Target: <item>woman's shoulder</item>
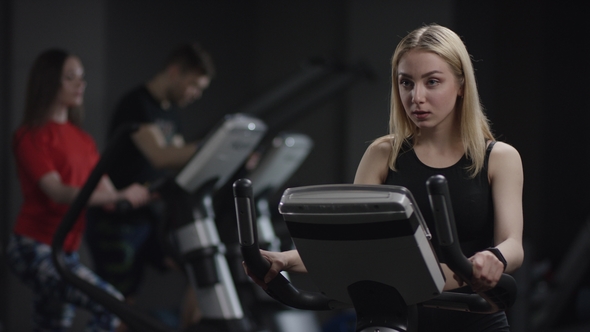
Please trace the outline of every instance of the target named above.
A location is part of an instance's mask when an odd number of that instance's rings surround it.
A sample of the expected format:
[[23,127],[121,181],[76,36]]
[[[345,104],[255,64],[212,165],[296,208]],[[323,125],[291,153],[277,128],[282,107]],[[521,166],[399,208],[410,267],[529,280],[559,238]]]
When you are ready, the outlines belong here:
[[50,126],[47,124],[43,124],[38,126],[22,125],[15,130],[13,134],[13,140],[16,144],[24,141],[29,142],[37,142],[46,140],[50,137],[52,132]]
[[388,163],[392,149],[392,136],[383,136],[372,142],[367,148],[359,164],[355,177],[354,183],[365,184],[383,184],[386,178],[389,168]]
[[503,173],[506,171],[520,174],[522,171],[522,161],[519,153],[516,148],[511,145],[504,142],[497,141],[494,145],[490,153],[489,166],[489,172],[492,177],[498,171]]
[[94,137],[88,132],[84,129],[79,126],[74,124],[68,121],[66,129],[68,131],[68,135],[72,135],[72,138],[76,137],[81,140],[80,144],[81,143],[92,145],[96,144]]
[[377,153],[389,155],[391,153],[393,146],[393,141],[394,139],[392,135],[385,135],[387,136],[383,136],[376,139],[369,145],[368,150],[372,150],[373,152],[377,152]]
[[516,157],[520,158],[519,152],[516,148],[509,144],[501,141],[495,141],[493,147],[491,151],[491,156],[499,156],[512,157]]

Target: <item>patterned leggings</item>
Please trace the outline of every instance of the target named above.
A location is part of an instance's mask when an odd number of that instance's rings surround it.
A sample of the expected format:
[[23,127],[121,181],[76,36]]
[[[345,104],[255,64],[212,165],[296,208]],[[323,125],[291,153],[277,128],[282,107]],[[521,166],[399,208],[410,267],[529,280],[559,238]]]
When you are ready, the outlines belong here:
[[[8,265],[21,281],[33,290],[34,297],[33,306],[33,331],[65,331],[72,325],[76,306],[88,310],[93,313],[93,317],[88,321],[86,331],[114,331],[115,327],[119,325],[119,320],[102,306],[92,300],[84,293],[66,282],[56,270],[51,257],[51,247],[27,237],[13,234],[8,244],[6,253]],[[78,253],[65,254],[65,261],[67,266],[73,273],[122,300],[123,296],[109,284],[103,281],[89,269],[80,263]]]

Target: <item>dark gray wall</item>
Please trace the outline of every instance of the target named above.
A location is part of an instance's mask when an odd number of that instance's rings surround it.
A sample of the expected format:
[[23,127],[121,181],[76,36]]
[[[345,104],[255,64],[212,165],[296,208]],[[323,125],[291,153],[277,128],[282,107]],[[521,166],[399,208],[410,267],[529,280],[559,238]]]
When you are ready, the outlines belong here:
[[8,281],[8,270],[3,261],[4,242],[6,243],[10,225],[8,221],[10,217],[9,210],[12,202],[9,181],[11,171],[10,162],[7,157],[10,153],[9,143],[10,139],[11,117],[11,113],[2,111],[9,109],[10,81],[10,57],[11,45],[10,41],[11,19],[11,4],[8,2],[0,2],[0,46],[0,89],[0,286],[0,317],[0,331],[7,320],[7,311],[8,305],[6,297]]
[[[213,52],[219,73],[202,99],[184,112],[186,136],[191,140],[200,137],[225,114],[233,113],[300,70],[310,57],[322,57],[348,63],[365,62],[374,70],[374,80],[361,81],[290,122],[284,129],[302,131],[311,136],[316,144],[313,152],[287,185],[301,185],[352,181],[357,164],[369,141],[387,132],[390,85],[390,58],[398,40],[410,30],[424,23],[436,22],[453,28],[462,36],[474,60],[482,101],[492,121],[495,134],[520,150],[525,169],[525,236],[534,246],[537,258],[551,258],[557,264],[588,213],[586,171],[589,167],[587,124],[590,104],[587,97],[589,68],[586,56],[590,40],[585,37],[587,10],[571,3],[449,0],[389,1],[372,0],[279,2],[266,0],[250,1],[93,1],[62,0],[58,1],[6,0],[0,6],[0,125],[2,129],[0,171],[1,241],[12,225],[20,204],[20,194],[9,149],[9,135],[20,120],[25,79],[33,58],[46,47],[62,47],[80,55],[85,65],[88,79],[85,128],[104,146],[106,124],[115,103],[123,92],[149,78],[158,67],[168,50],[178,42],[196,39]],[[1,266],[0,271],[0,318],[11,331],[21,331],[28,325],[30,293]],[[172,303],[183,289],[181,279],[173,275],[166,278],[150,273],[151,289],[166,289]],[[145,292],[147,306],[163,298],[156,290]]]

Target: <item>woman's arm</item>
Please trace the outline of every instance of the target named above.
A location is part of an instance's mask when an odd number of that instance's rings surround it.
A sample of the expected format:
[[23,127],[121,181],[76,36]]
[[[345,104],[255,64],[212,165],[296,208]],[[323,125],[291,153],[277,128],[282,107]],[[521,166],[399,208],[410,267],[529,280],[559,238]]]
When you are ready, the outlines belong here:
[[506,272],[510,273],[513,272],[521,266],[524,258],[524,252],[522,244],[523,230],[523,214],[522,201],[524,178],[521,158],[516,149],[509,145],[501,142],[495,144],[490,156],[489,167],[490,182],[492,186],[492,193],[494,202],[495,224],[495,228],[494,239],[496,247],[501,251],[507,262]]
[[[108,177],[104,176],[99,183],[97,187],[91,195],[87,205],[92,206],[101,206],[115,203],[120,200],[126,200],[130,202],[132,206],[137,207],[146,204],[150,198],[150,194],[148,189],[138,184],[133,184],[118,192]],[[74,200],[81,189],[79,188],[67,185],[63,183],[59,174],[55,171],[51,171],[40,178],[39,185],[42,191],[54,202],[64,204],[71,204]]]
[[[521,266],[524,258],[524,252],[522,244],[523,228],[523,216],[522,199],[524,178],[521,158],[516,149],[505,143],[499,142],[494,145],[490,155],[488,173],[491,186],[494,205],[494,245],[503,255],[507,263],[505,272],[512,273]],[[470,258],[474,266],[473,289],[479,291],[494,287],[504,271],[504,265],[496,256],[489,251],[481,251]]]

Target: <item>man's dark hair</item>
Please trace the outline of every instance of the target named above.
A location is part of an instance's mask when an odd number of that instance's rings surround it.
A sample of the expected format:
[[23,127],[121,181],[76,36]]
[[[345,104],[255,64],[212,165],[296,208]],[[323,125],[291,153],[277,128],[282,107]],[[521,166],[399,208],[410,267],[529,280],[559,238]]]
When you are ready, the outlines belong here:
[[179,65],[182,71],[188,72],[189,71],[194,71],[212,78],[215,76],[215,70],[210,53],[205,50],[197,43],[186,43],[179,46],[170,53],[165,62],[165,67],[172,65]]

